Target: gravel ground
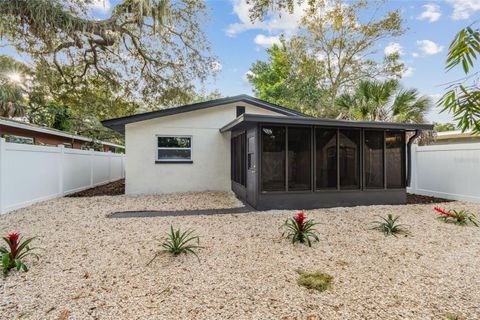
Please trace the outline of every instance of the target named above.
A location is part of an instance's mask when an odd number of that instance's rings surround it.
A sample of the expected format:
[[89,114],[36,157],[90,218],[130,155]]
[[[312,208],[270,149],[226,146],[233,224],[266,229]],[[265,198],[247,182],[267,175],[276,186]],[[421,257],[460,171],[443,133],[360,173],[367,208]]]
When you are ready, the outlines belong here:
[[[110,212],[123,210],[212,208],[239,205],[230,194],[202,193],[144,197],[117,197],[63,198],[34,205],[0,217],[0,234],[17,231],[28,236],[37,235],[41,237],[36,244],[42,248],[40,261],[27,260],[31,269],[28,273],[13,272],[6,278],[0,278],[0,319],[294,319],[445,319],[446,313],[454,313],[466,319],[480,319],[480,276],[480,228],[455,226],[435,221],[431,204],[396,206],[377,206],[327,209],[307,211],[307,215],[319,221],[320,241],[311,248],[292,244],[281,236],[280,224],[294,212],[274,211],[212,216],[163,217],[117,219],[105,218]],[[201,237],[202,248],[198,250],[200,261],[191,255],[171,256],[163,254],[147,267],[146,264],[160,247],[159,240],[164,238],[170,224],[183,229],[194,228]],[[411,236],[387,237],[371,228],[370,221],[388,213],[400,214],[402,223],[409,225]],[[297,270],[326,272],[334,277],[332,288],[322,293],[301,288],[296,284]],[[480,205],[452,202],[441,204],[446,208],[468,209],[479,213]]]

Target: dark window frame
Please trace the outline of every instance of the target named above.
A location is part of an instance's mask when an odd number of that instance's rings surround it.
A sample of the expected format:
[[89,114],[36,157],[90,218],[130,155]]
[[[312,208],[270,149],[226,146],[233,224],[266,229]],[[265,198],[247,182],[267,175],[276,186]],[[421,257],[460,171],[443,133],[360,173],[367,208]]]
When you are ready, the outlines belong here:
[[[193,163],[193,136],[189,135],[172,135],[157,134],[155,137],[155,163],[159,164],[166,163],[164,164],[185,163]],[[178,147],[158,147],[159,138],[173,138],[171,137],[180,138],[188,138],[190,142],[190,147],[186,148]],[[190,157],[188,158],[181,159],[169,158],[159,159],[158,154],[158,150],[190,150]]]

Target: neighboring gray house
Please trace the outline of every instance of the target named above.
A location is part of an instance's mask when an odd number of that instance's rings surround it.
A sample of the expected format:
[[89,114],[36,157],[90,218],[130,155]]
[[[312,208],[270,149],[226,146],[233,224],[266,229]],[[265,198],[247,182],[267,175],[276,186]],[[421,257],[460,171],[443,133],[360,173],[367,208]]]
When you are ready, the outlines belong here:
[[125,135],[126,149],[126,194],[150,194],[195,191],[233,191],[241,198],[257,209],[283,208],[307,208],[372,204],[389,204],[404,203],[406,199],[407,167],[409,163],[407,154],[411,143],[421,130],[433,130],[433,125],[350,121],[313,118],[304,114],[245,95],[241,95],[104,121],[103,125]]

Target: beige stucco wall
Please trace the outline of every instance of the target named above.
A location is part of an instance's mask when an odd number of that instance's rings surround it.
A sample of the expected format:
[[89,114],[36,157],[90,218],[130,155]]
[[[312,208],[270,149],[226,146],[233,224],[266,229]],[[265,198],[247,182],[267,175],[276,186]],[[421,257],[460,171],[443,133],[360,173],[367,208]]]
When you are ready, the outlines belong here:
[[[219,129],[236,118],[236,105],[246,106],[246,113],[272,115],[281,115],[275,112],[244,103],[236,103],[224,105],[128,124],[125,129],[126,155],[126,194],[151,194],[196,191],[230,191],[230,133],[220,133]],[[169,163],[155,164],[156,148],[156,135],[183,135],[192,136],[192,163],[173,164]]]

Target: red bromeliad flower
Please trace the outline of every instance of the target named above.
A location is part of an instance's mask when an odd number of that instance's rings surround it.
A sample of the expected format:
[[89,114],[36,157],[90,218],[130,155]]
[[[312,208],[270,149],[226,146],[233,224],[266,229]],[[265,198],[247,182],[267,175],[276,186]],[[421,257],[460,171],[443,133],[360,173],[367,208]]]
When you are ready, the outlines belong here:
[[17,252],[19,237],[20,237],[19,233],[11,233],[10,235],[9,233],[7,237],[9,241],[10,250],[12,255],[15,256],[16,250]]
[[434,210],[441,214],[446,216],[448,217],[457,218],[457,216],[448,212],[447,212],[444,210],[438,207],[434,207]]
[[299,226],[302,228],[304,224],[305,218],[306,220],[306,215],[302,212],[297,213],[294,217],[294,218]]

